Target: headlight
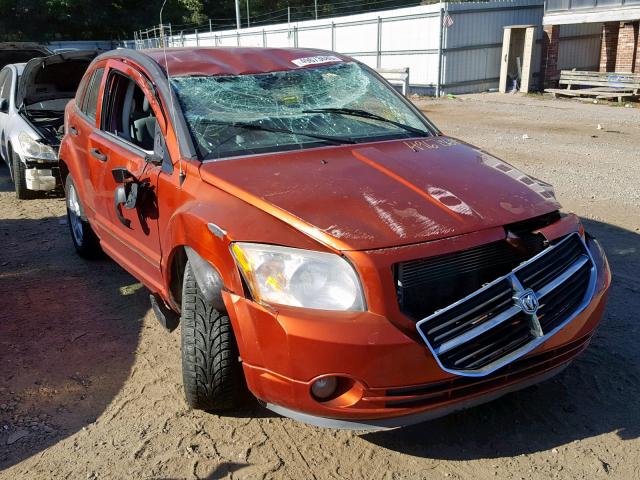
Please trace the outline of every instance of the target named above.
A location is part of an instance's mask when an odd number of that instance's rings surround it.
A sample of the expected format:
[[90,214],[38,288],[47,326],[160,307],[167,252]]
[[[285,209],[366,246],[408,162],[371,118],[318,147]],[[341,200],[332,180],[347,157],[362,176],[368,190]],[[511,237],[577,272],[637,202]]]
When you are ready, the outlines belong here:
[[234,243],[230,248],[255,301],[324,310],[364,311],[364,298],[358,277],[352,266],[343,258],[334,254],[261,244],[245,243]]
[[25,132],[21,132],[19,135],[19,141],[23,151],[27,156],[39,159],[52,160],[57,160],[57,155],[55,150],[51,147],[34,140],[30,135]]

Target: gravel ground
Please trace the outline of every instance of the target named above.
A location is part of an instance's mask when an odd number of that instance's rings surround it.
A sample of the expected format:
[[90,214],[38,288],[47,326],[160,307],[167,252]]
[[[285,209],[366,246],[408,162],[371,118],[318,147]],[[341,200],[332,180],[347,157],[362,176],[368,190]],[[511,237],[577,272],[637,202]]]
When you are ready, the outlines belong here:
[[219,478],[413,479],[640,478],[640,354],[638,333],[640,246],[640,110],[528,97],[488,94],[466,96],[450,100],[415,100],[446,133],[475,144],[538,177],[554,183],[562,204],[584,217],[588,229],[601,239],[608,252],[615,276],[607,314],[589,349],[556,379],[473,409],[420,425],[389,432],[359,433],[318,429],[278,417],[256,406],[222,417],[188,410],[182,398],[178,331],[167,335],[149,314],[146,293],[137,282],[108,259],[87,263],[73,254],[61,198],[48,197],[22,203],[14,199],[6,168],[0,168],[0,401],[0,479]]

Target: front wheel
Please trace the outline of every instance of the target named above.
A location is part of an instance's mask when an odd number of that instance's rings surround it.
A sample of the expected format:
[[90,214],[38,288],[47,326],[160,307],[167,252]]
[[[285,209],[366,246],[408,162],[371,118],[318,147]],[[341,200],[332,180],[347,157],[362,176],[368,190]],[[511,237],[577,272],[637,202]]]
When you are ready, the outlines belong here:
[[67,218],[72,240],[77,253],[84,258],[94,258],[99,257],[102,251],[98,239],[87,220],[83,219],[83,211],[75,184],[70,174],[68,175],[65,182],[65,190],[67,213]]
[[210,411],[232,409],[239,405],[244,380],[236,342],[229,317],[225,313],[215,310],[204,297],[198,286],[190,263],[188,261],[185,269],[182,296],[182,313],[181,324],[183,381],[186,399],[190,407]]

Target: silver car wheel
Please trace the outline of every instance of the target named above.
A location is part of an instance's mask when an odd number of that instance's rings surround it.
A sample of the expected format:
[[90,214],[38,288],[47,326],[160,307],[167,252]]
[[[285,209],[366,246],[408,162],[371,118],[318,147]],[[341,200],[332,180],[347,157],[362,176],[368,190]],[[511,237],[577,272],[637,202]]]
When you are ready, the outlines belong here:
[[75,187],[72,183],[68,188],[67,201],[67,206],[69,214],[69,220],[74,238],[78,245],[82,245],[83,237],[83,227],[81,217],[81,211],[79,201]]

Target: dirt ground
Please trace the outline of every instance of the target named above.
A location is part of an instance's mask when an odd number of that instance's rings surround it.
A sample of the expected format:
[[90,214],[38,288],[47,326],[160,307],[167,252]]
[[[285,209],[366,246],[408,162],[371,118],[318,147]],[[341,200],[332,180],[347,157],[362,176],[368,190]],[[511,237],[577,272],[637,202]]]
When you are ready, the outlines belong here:
[[145,291],[134,279],[108,259],[92,262],[83,261],[73,253],[64,214],[64,200],[50,197],[29,201],[16,201],[4,166],[0,168],[0,479],[188,479],[197,478],[386,479],[593,478],[640,479],[640,285],[640,110],[528,97],[487,94],[440,100],[416,101],[447,134],[469,141],[554,184],[561,202],[585,218],[586,227],[604,243],[615,275],[606,316],[589,349],[557,378],[485,405],[427,423],[393,431],[367,433],[327,430],[296,423],[253,405],[229,417],[188,410],[182,396],[178,331],[167,335],[150,314]]

